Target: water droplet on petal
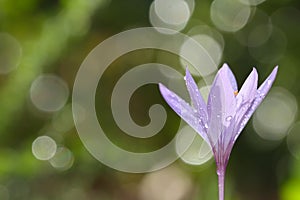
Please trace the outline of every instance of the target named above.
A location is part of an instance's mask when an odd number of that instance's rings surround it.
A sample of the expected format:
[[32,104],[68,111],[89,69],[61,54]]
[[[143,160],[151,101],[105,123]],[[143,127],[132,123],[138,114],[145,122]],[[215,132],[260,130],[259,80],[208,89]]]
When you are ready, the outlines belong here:
[[231,121],[232,120],[232,116],[228,116],[227,118],[226,116],[226,121]]
[[208,128],[208,124],[206,122],[204,125],[207,130]]
[[264,98],[265,96],[264,92],[263,94],[262,92],[259,96],[261,97],[259,98]]

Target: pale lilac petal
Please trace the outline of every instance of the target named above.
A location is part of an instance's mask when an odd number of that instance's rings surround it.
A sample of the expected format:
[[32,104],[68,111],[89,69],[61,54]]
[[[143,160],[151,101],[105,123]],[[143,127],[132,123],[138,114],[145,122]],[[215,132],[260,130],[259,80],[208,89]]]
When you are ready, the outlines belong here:
[[226,68],[227,72],[228,78],[234,91],[237,91],[238,89],[237,83],[235,77],[233,73],[229,67],[225,62],[222,67]]
[[225,130],[227,137],[224,138],[225,155],[229,157],[230,153],[235,142],[239,134],[238,129],[239,131],[240,122],[244,117],[245,113],[248,111],[254,100],[256,95],[257,89],[258,74],[255,68],[254,67],[252,71],[245,81],[241,89],[236,98],[237,100],[237,110],[233,120],[232,119],[232,124]]
[[258,89],[257,92],[256,98],[255,101],[259,102],[259,105],[265,97],[269,91],[272,85],[275,80],[278,70],[278,66],[276,66],[271,73],[267,78],[261,85]]
[[[212,103],[212,98],[217,98],[222,104],[221,108],[222,117],[221,115],[222,122],[225,126],[229,125],[230,120],[235,114],[236,100],[234,92],[235,92],[234,88],[232,86],[231,88],[231,83],[228,74],[230,73],[229,70],[230,70],[227,65],[223,65],[223,66],[218,72],[212,85],[210,93],[208,99],[208,104],[207,108],[208,112],[208,116],[211,118],[209,109],[213,106]],[[215,88],[219,88],[219,96],[212,95]]]
[[256,94],[257,88],[258,75],[257,72],[255,68],[254,67],[252,71],[245,81],[236,97],[238,102],[242,104],[247,103],[252,103],[252,102],[254,99]]
[[237,110],[235,119],[236,121],[234,122],[238,124],[244,116],[245,114],[251,106],[256,96],[257,90],[258,75],[256,70],[254,67],[252,71],[245,81],[241,89],[236,97],[237,101]]
[[[222,151],[223,151],[223,162],[224,162],[226,166],[228,161],[228,160],[235,141],[232,133],[236,132],[235,131],[235,127],[236,125],[235,123],[231,123],[224,131],[224,135],[227,135],[231,137],[224,137],[223,145],[224,147]],[[235,119],[232,120],[235,121]]]
[[206,131],[208,124],[207,113],[207,109],[206,104],[198,89],[197,85],[191,75],[187,68],[186,70],[186,74],[185,78],[186,84],[191,100],[192,105],[196,110],[198,113],[198,117],[199,115],[200,122],[205,129]]
[[197,132],[198,132],[203,139],[207,142],[209,143],[205,130],[199,122],[199,118],[197,117],[197,113],[195,109],[193,109],[190,105],[177,95],[164,86],[163,84],[159,83],[159,88],[162,95],[165,100],[172,109],[188,124]]
[[256,94],[255,98],[250,107],[247,111],[242,119],[239,123],[239,128],[237,131],[238,135],[241,132],[249,120],[256,109],[260,104],[263,100],[269,91],[272,85],[275,80],[277,74],[278,68],[278,66],[276,66],[268,77],[261,85],[256,92]]
[[208,110],[209,123],[208,136],[211,141],[213,146],[223,141],[225,136],[226,135],[222,135],[225,128],[229,126],[232,121],[232,119],[235,115],[236,99],[235,100],[234,90],[231,86],[231,83],[228,77],[228,66],[223,66],[218,72],[211,88],[208,100],[207,110]]
[[221,100],[220,102],[221,96],[221,90],[220,86],[215,83],[212,87],[209,95],[207,109],[208,107],[209,126],[207,134],[210,144],[213,150],[214,154],[216,154],[218,149],[219,149],[219,139],[221,138],[221,134],[224,128],[223,124],[222,123],[222,109],[223,111],[222,105],[223,107]]

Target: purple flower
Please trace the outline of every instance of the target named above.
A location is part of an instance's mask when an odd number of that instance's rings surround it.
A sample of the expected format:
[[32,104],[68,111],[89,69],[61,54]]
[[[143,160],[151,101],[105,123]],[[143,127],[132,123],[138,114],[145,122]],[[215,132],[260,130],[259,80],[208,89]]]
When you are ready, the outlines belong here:
[[185,78],[186,84],[191,100],[191,106],[177,95],[168,89],[164,85],[159,84],[160,91],[163,97],[172,109],[187,123],[200,134],[201,137],[209,144],[212,149],[216,163],[219,180],[219,199],[224,200],[224,179],[226,168],[232,148],[239,135],[249,120],[253,113],[263,100],[270,89],[275,79],[278,68],[277,66],[263,83],[257,90],[258,75],[256,69],[254,68],[239,91],[238,90],[236,81],[234,76],[227,64],[224,64],[217,74],[212,85],[209,95],[208,100],[206,104],[200,93],[196,84],[188,70],[187,69]]

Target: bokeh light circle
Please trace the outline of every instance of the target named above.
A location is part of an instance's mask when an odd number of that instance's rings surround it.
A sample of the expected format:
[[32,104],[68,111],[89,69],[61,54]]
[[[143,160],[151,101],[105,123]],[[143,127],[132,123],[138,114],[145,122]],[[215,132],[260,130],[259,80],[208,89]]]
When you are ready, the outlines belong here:
[[192,184],[190,177],[181,170],[174,166],[170,166],[159,171],[150,173],[145,175],[141,182],[140,187],[140,198],[144,200],[178,200],[187,199],[186,197],[190,190],[191,190]]
[[224,31],[231,32],[235,32],[243,28],[246,24],[247,23],[251,13],[251,7],[248,5],[242,3],[238,0],[214,0],[211,5],[210,11],[211,19],[217,28]]
[[55,168],[59,170],[66,170],[72,167],[72,166],[74,162],[74,158],[73,154],[68,148],[64,147],[59,147],[56,152],[54,156],[49,160],[50,164]]
[[[287,39],[285,33],[281,30],[278,27],[274,26],[268,28],[268,24],[267,26],[257,27],[256,31],[260,31],[265,30],[269,35],[264,42],[260,43],[260,46],[258,42],[257,45],[253,45],[248,47],[250,55],[258,61],[262,62],[263,63],[274,63],[281,59],[284,55],[287,45]],[[256,35],[260,33],[259,32],[255,33],[251,32]],[[261,29],[263,30],[258,30]]]
[[239,1],[247,5],[256,6],[266,1],[267,0],[241,0]]
[[22,48],[19,42],[14,37],[7,33],[0,33],[0,74],[6,74],[16,69],[18,66],[20,62],[22,55]]
[[[179,31],[183,30],[187,24],[188,20],[189,19],[182,20],[181,19],[182,23],[179,23],[177,20],[177,23],[167,23],[160,18],[162,17],[159,17],[155,9],[155,7],[156,1],[153,1],[149,9],[149,18],[150,22],[153,27],[161,27],[156,29],[157,31],[162,33],[165,34],[176,34],[178,30]],[[189,12],[190,15],[190,11],[185,8],[183,12]],[[179,3],[185,5],[184,7],[187,7],[186,2]],[[170,2],[172,1],[168,0],[169,3],[172,3]],[[164,2],[160,0],[159,0],[159,2]],[[167,28],[165,29],[160,29],[162,28]],[[181,0],[177,0],[175,1],[179,1]],[[186,15],[188,14],[184,14],[182,15]],[[176,31],[171,31],[174,30]],[[162,10],[161,12],[163,12]],[[172,20],[171,18],[170,20]],[[164,7],[165,9],[165,6]]]
[[168,24],[177,25],[187,23],[191,15],[189,7],[186,1],[182,0],[155,0],[154,3],[154,8],[157,15],[162,21]]
[[40,160],[48,160],[52,158],[55,154],[57,149],[57,145],[56,143],[51,137],[47,136],[41,136],[37,138],[36,138],[32,144],[32,152],[35,157]]
[[[184,126],[178,133],[176,137],[177,141],[176,142],[176,150],[180,156],[180,159],[186,163],[193,165],[201,165],[205,163],[210,160],[213,156],[213,154],[210,146],[203,140],[201,136],[196,133],[194,129],[193,129],[189,126]],[[186,150],[185,144],[186,140],[189,141],[194,135],[195,137],[193,140],[193,142],[190,147]]]
[[185,1],[188,5],[190,10],[190,14],[191,16],[193,12],[195,7],[195,0],[185,0]]
[[245,27],[239,31],[234,34],[234,35],[241,44],[245,46],[257,46],[261,45],[266,42],[269,38],[271,34],[273,26],[272,21],[269,15],[263,11],[259,9],[255,9],[248,22]]
[[202,25],[193,26],[187,33],[187,35],[191,36],[200,35],[207,35],[214,39],[221,47],[223,51],[224,50],[225,42],[223,35],[217,30],[216,29],[205,24],[200,24]]
[[[187,61],[181,58],[180,60],[183,68],[184,68],[188,67],[191,73],[195,75],[207,76],[211,74],[217,70],[217,67],[221,61],[223,50],[219,43],[211,37],[208,35],[203,34],[199,35],[194,35],[192,36],[182,44],[181,49],[180,51],[182,55],[187,54],[194,57],[195,60],[197,60],[197,64],[193,67],[189,67],[190,65]],[[195,51],[195,49],[191,48],[190,42],[191,43],[195,41],[197,41],[200,45],[204,47],[206,52],[210,55],[210,59],[204,54],[200,54],[199,51]],[[211,57],[215,63],[215,67],[211,67],[209,68],[207,67],[207,63],[211,62]]]
[[259,107],[254,114],[253,121],[253,126],[257,134],[264,139],[271,140],[280,140],[285,137],[290,127],[293,123],[297,114],[298,107],[296,99],[294,95],[287,90],[283,88],[279,87],[274,87],[270,92],[266,98]]
[[259,46],[265,43],[270,37],[272,33],[273,29],[273,27],[271,23],[268,24],[258,25],[253,29],[249,32],[248,41],[248,46],[251,47]]
[[41,75],[35,79],[31,86],[30,91],[30,97],[32,102],[39,110],[48,112],[52,112],[60,110],[65,104],[67,102],[69,94],[69,90],[67,85],[64,80],[63,80],[57,76],[52,74],[44,74],[46,75]]

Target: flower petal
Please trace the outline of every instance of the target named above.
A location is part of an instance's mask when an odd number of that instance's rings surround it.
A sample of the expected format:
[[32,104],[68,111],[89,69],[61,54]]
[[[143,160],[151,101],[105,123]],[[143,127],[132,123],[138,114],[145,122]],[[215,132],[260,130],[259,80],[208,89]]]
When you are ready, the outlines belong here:
[[194,109],[187,103],[181,98],[177,95],[164,86],[163,84],[159,83],[159,88],[162,95],[165,100],[172,109],[187,123],[195,130],[196,130],[205,141],[209,143],[209,141],[207,137],[207,135],[204,128],[199,122],[200,119],[198,118],[196,110]]
[[269,91],[276,77],[278,69],[278,66],[276,66],[268,77],[261,85],[256,92],[256,94],[255,98],[250,107],[245,114],[239,123],[238,134],[241,132],[249,120],[256,109],[260,104],[262,102],[266,95]]
[[192,105],[196,110],[198,113],[199,119],[201,120],[200,122],[205,129],[206,130],[208,126],[207,109],[206,103],[205,102],[198,89],[197,85],[191,75],[187,68],[186,70],[186,74],[185,78],[186,84],[191,100]]
[[[222,161],[226,166],[230,155],[235,141],[233,136],[234,130],[234,129],[236,125],[235,123],[231,123],[224,131],[224,135],[227,135],[231,137],[224,137],[224,143],[222,152],[223,154],[223,159]],[[234,121],[236,120],[232,119],[233,122],[236,122]]]
[[[257,86],[258,76],[257,72],[255,68],[254,67],[252,71],[245,81],[241,89],[236,98],[237,100],[237,110],[235,119],[237,124],[239,123],[252,104],[254,99],[255,99],[257,91]],[[238,134],[238,132],[234,133],[237,134]]]
[[224,65],[218,72],[215,79],[210,92],[208,99],[208,104],[207,106],[209,123],[208,136],[211,141],[213,147],[214,146],[221,141],[224,141],[224,137],[228,137],[227,135],[223,135],[224,129],[230,125],[232,119],[235,115],[236,109],[236,101],[233,87],[230,85],[232,84],[228,76],[229,70],[228,66]]
[[237,83],[235,77],[233,73],[229,67],[225,62],[222,67],[226,68],[227,72],[228,78],[234,91],[237,91],[238,89]]
[[253,69],[249,76],[248,76],[236,97],[237,98],[237,102],[240,102],[241,104],[248,103],[252,103],[252,102],[254,99],[256,94],[257,88],[258,75],[256,70],[254,67]]
[[216,155],[219,144],[219,140],[224,127],[222,123],[222,114],[223,106],[221,100],[222,99],[221,94],[221,87],[218,85],[214,84],[211,89],[208,100],[208,115],[209,125],[208,129],[207,136],[209,140],[209,144],[210,144],[213,150],[214,154]]

